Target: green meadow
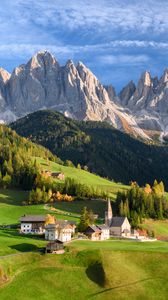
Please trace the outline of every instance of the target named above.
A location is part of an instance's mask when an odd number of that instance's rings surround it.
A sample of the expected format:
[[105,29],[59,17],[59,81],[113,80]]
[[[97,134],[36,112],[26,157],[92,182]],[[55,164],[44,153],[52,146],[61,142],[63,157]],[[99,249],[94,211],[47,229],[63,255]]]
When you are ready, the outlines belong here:
[[[27,214],[47,214],[51,213],[44,204],[36,205],[23,205],[23,203],[27,200],[28,194],[28,193],[22,191],[12,190],[0,190],[0,225],[12,224],[16,224],[19,223],[19,220],[22,215]],[[64,215],[60,213],[51,212],[58,218],[64,218]],[[66,219],[70,220],[76,218],[78,222],[78,217],[75,218],[74,216],[72,217],[68,215],[66,215]]]
[[71,167],[63,166],[56,163],[50,161],[48,162],[42,158],[38,158],[36,157],[37,162],[41,165],[41,168],[45,170],[58,171],[65,173],[65,177],[69,177],[73,178],[79,182],[93,187],[101,189],[103,191],[109,192],[111,196],[115,199],[116,195],[119,190],[125,190],[129,188],[128,186],[113,182],[107,179],[101,177],[97,175],[91,173],[87,171]]
[[[0,228],[0,300],[18,300],[22,299],[27,300],[53,300],[57,299],[64,300],[90,299],[103,300],[166,300],[168,292],[168,243],[161,241],[144,243],[135,241],[117,240],[112,240],[101,242],[94,242],[87,240],[82,240],[74,241],[66,245],[65,252],[63,255],[43,254],[40,250],[46,246],[46,241],[37,236],[28,236],[20,235],[18,229]],[[17,224],[21,215],[26,214],[42,214],[51,213],[48,206],[40,205],[22,205],[29,195],[25,192],[12,190],[0,190],[0,225],[7,224]],[[79,220],[79,213],[84,204],[98,213],[104,215],[105,202],[101,201],[87,201],[78,201],[71,203],[64,202],[55,204],[57,211],[52,212],[57,218],[74,219]],[[155,230],[163,234],[167,235],[167,221],[155,221],[147,220],[144,226],[155,226]]]
[[166,242],[160,242],[145,244],[144,243],[112,241],[104,242],[96,242],[76,241],[68,245],[65,254],[61,255],[45,255],[35,252],[25,253],[21,251],[17,254],[0,258],[1,272],[1,279],[0,299],[18,300],[21,299],[29,300],[40,299],[40,300],[69,299],[75,300],[80,299],[94,299],[109,300],[113,299],[134,300],[146,299],[151,300],[158,299],[160,300],[167,299],[168,283],[168,275],[167,271],[168,265],[168,250]]

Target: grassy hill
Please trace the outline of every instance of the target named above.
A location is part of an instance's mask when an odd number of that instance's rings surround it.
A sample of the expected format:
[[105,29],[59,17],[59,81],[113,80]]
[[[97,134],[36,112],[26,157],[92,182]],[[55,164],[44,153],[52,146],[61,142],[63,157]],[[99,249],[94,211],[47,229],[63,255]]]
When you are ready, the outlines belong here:
[[168,220],[156,220],[149,219],[145,220],[145,221],[143,225],[143,228],[147,229],[151,231],[154,231],[158,239],[163,239],[168,241]]
[[[46,242],[41,238],[34,236],[23,236],[15,229],[0,229],[0,299],[19,300],[23,298],[26,300],[33,300],[38,298],[39,300],[68,299],[92,299],[110,300],[112,299],[135,300],[143,299],[147,300],[160,299],[166,299],[167,295],[168,283],[167,269],[168,251],[167,242],[159,242],[142,243],[134,241],[125,241],[113,240],[102,242],[80,241],[74,241],[66,246],[66,253],[63,255],[44,255],[39,253],[39,249],[45,246]],[[27,193],[14,190],[0,191],[0,223],[7,223],[5,224],[17,223],[20,216],[25,213],[38,214],[44,214],[49,212],[44,205],[25,206],[21,205],[22,201],[26,200]],[[79,212],[79,206],[82,202],[76,203],[59,203],[55,205],[57,209],[68,211],[68,205],[72,204],[71,209],[74,220],[74,215]],[[55,213],[57,218],[71,218],[71,216]],[[86,201],[96,208],[99,202],[95,201]]]
[[[50,210],[46,209],[46,208],[43,204],[37,205],[23,205],[23,204],[27,199],[28,193],[22,191],[14,190],[0,190],[0,225],[15,224],[19,223],[19,220],[22,215],[27,214],[45,214],[50,213]],[[65,218],[64,215],[60,213],[60,214],[52,212],[52,214],[55,214],[57,218]],[[75,219],[74,215],[73,213],[73,218],[70,216],[66,215],[66,219]],[[78,215],[77,217],[77,222],[78,220]]]
[[49,163],[44,159],[37,157],[36,156],[36,161],[41,165],[41,169],[46,170],[51,170],[52,172],[56,171],[60,171],[64,173],[66,177],[70,177],[74,179],[83,184],[84,184],[97,188],[101,189],[101,190],[109,192],[111,196],[115,199],[117,191],[120,190],[125,190],[129,188],[129,186],[123,185],[119,183],[116,183],[84,170],[78,169],[77,168],[64,166],[57,163],[53,162],[50,161]]
[[46,147],[63,160],[68,159],[72,160],[75,164],[80,163],[82,166],[87,165],[91,171],[104,177],[108,177],[117,182],[122,182],[127,184],[132,180],[137,181],[140,185],[144,185],[146,182],[153,183],[154,179],[163,180],[167,188],[168,177],[167,173],[168,163],[168,146],[163,146],[147,145],[115,129],[108,124],[99,122],[81,122],[69,119],[57,112],[53,111],[38,111],[23,118],[10,125],[21,135],[29,139]]
[[154,243],[147,246],[146,244],[131,243],[111,242],[100,243],[84,242],[74,242],[69,247],[69,251],[62,256],[46,255],[42,255],[35,253],[21,253],[17,255],[4,258],[0,261],[1,267],[1,281],[5,284],[0,290],[0,300],[12,299],[15,294],[15,300],[23,299],[28,300],[40,299],[41,300],[51,300],[55,298],[76,300],[79,299],[94,299],[109,300],[114,299],[133,300],[146,299],[144,300],[166,299],[168,286],[167,267],[168,252],[165,243],[158,242],[157,248]]

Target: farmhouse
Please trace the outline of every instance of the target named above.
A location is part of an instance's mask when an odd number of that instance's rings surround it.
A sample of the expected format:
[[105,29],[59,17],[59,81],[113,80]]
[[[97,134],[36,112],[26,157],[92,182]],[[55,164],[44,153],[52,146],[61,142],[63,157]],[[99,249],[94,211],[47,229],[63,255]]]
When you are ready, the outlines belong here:
[[55,223],[46,225],[45,228],[45,239],[50,241],[54,241],[58,239],[59,241],[66,242],[71,240],[72,236],[75,232],[76,225],[73,223],[67,221],[61,220],[57,220]]
[[34,233],[39,234],[44,234],[45,230],[45,226],[46,216],[40,215],[25,215],[20,218],[21,226],[20,232],[26,234],[30,234]]
[[105,240],[109,238],[109,227],[108,227],[105,225],[91,225],[86,229],[85,233],[88,237],[90,239],[94,241],[103,240]]
[[102,225],[97,225],[97,226],[101,231],[100,240],[105,240],[109,239],[110,235],[110,231],[109,227],[104,224]]
[[117,236],[125,237],[129,237],[131,234],[131,226],[127,218],[128,217],[113,217],[112,209],[110,200],[108,200],[108,209],[105,213],[105,223],[110,229],[110,235]]
[[56,178],[60,180],[64,180],[65,178],[65,177],[64,173],[60,172],[52,172],[51,175],[53,178]]
[[65,178],[65,174],[61,172],[52,172],[48,170],[42,170],[41,173],[41,175],[47,178],[48,177],[52,177],[60,180],[64,180]]
[[64,247],[63,242],[59,241],[60,240],[57,240],[50,242],[47,244],[45,252],[48,253],[57,253],[61,251],[63,251]]

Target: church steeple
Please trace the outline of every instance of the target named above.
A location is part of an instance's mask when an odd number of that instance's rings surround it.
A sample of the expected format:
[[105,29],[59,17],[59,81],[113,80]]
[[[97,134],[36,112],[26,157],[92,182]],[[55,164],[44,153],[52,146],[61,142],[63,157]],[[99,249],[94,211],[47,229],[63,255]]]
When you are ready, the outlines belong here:
[[108,209],[105,213],[105,224],[108,226],[110,226],[112,221],[113,214],[112,211],[111,202],[108,198]]

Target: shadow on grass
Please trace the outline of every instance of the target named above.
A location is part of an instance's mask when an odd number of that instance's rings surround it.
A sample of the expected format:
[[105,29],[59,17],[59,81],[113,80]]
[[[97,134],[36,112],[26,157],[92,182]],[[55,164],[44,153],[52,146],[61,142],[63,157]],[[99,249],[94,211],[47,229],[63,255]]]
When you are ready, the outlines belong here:
[[4,189],[0,189],[0,203],[3,203],[9,205],[17,206],[21,206],[23,202],[23,201],[27,200],[28,194],[28,192],[26,191],[21,191],[16,189],[8,190]]
[[22,244],[18,244],[10,246],[10,248],[16,250],[20,252],[25,252],[36,251],[40,251],[40,248],[33,244],[25,243],[20,243]]
[[105,287],[106,281],[105,274],[102,263],[98,261],[97,261],[95,262],[94,262],[88,266],[86,270],[86,274],[90,280],[97,284],[101,287]]
[[136,284],[147,281],[152,280],[161,279],[163,278],[154,278],[150,277],[152,278],[148,278],[132,282],[127,284],[115,286],[115,287],[108,288],[100,292],[95,293],[88,296],[88,298],[91,298],[100,294],[103,294],[114,290],[123,288],[128,287],[130,287]]
[[27,239],[38,240],[44,240],[45,235],[44,234],[40,235],[28,234],[22,234],[18,232],[20,231],[12,230],[3,230],[5,229],[1,230],[2,234],[3,232],[5,236],[11,237],[15,237]]

